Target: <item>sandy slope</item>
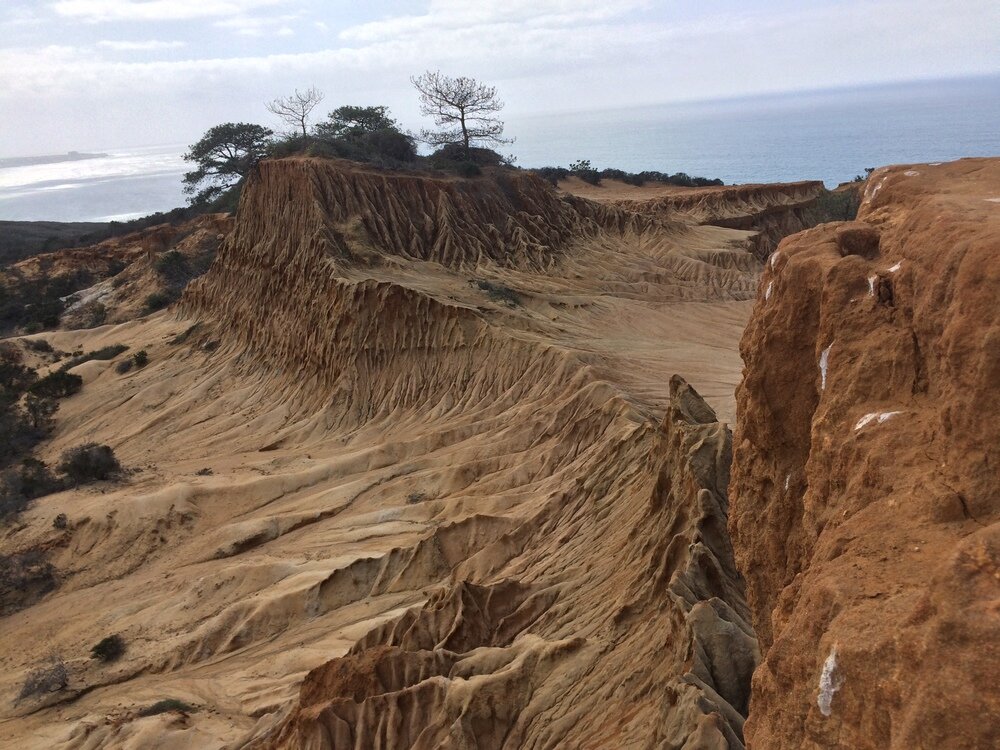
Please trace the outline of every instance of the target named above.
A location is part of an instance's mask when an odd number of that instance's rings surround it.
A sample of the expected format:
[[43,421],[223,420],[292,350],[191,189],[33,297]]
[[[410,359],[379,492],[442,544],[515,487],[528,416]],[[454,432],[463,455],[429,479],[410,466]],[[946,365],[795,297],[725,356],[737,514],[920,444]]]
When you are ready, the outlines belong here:
[[[737,348],[760,267],[746,251],[748,232],[667,220],[579,199],[559,200],[535,179],[495,186],[399,177],[291,160],[265,165],[211,271],[190,287],[180,310],[117,326],[45,335],[59,349],[122,343],[149,351],[151,365],[122,376],[104,361],[83,364],[84,390],[64,403],[45,459],[86,440],[109,443],[132,472],[128,481],[42,497],[3,538],[3,551],[48,544],[62,584],[43,601],[0,622],[1,733],[18,747],[214,747],[296,742],[299,685],[304,675],[368,637],[357,658],[428,674],[386,690],[399,728],[419,722],[429,735],[386,734],[358,715],[351,730],[383,746],[458,741],[446,728],[465,721],[487,746],[645,747],[651,742],[723,742],[739,733],[746,702],[733,675],[752,667],[754,649],[727,540],[714,533],[724,515],[728,436],[695,395],[670,401],[670,374],[681,372],[725,421],[732,419],[740,364]],[[464,612],[479,593],[525,619],[502,638],[491,615],[449,647],[418,651],[377,628],[411,612],[423,634],[439,633],[440,624],[417,615],[429,600]],[[57,654],[70,667],[69,691],[15,703],[25,673]],[[126,636],[128,653],[111,667],[89,660],[89,647],[113,631]],[[184,699],[199,711],[139,718],[135,711],[165,697]],[[744,655],[736,665],[707,644],[724,630]],[[521,301],[509,304],[478,285],[481,280],[512,289]],[[58,512],[70,516],[67,532],[51,528]]]

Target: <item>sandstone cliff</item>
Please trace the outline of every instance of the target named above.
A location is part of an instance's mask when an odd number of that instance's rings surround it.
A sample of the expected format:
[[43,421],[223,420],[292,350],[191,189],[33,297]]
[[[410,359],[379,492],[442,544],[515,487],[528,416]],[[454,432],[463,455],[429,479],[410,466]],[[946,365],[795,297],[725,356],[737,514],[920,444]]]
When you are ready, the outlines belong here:
[[740,347],[747,368],[738,392],[730,529],[765,660],[754,675],[747,739],[750,748],[986,748],[1000,745],[1000,457],[1000,306],[1000,161],[970,159],[943,165],[915,165],[876,170],[868,182],[857,223],[823,225],[784,240],[765,268],[756,306]]

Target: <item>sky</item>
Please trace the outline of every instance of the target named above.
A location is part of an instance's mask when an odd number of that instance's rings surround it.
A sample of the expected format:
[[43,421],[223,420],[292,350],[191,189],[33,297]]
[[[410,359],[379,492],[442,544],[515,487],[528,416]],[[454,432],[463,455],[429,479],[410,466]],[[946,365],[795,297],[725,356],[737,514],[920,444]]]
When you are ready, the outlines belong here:
[[1000,72],[1000,2],[993,0],[470,0],[5,0],[0,5],[0,156],[36,155],[76,150],[193,142],[210,126],[229,120],[279,126],[263,103],[298,88],[317,87],[325,93],[321,113],[344,104],[386,104],[407,128],[421,125],[410,77],[429,69],[476,78],[497,86],[509,117],[621,107]]

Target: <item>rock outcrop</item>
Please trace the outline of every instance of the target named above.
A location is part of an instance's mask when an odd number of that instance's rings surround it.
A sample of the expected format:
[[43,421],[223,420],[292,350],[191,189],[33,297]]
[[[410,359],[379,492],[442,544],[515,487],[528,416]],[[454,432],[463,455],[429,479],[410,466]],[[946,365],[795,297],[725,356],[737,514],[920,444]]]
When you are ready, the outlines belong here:
[[766,259],[782,238],[813,226],[824,219],[819,199],[827,193],[821,181],[804,181],[791,183],[758,185],[754,184],[680,190],[649,200],[617,200],[617,205],[652,216],[755,232],[750,248],[759,259]]
[[878,169],[868,181],[857,222],[823,225],[785,240],[770,258],[741,348],[746,367],[738,398],[730,528],[764,658],[755,675],[746,732],[749,748],[983,748],[1000,746],[1000,420],[1000,160],[969,159],[942,165],[918,165]]

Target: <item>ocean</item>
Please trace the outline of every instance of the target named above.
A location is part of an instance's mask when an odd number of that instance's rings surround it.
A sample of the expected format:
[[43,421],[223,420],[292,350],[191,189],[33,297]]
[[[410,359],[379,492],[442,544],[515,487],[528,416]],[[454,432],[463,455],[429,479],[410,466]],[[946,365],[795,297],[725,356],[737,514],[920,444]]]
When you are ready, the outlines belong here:
[[[1000,76],[900,84],[609,110],[507,118],[507,130],[517,141],[501,150],[514,156],[519,167],[562,166],[586,158],[597,168],[614,167],[630,171],[655,170],[718,178],[728,183],[822,180],[830,187],[864,173],[865,168],[897,163],[945,161],[966,156],[1000,156]],[[183,162],[184,143],[154,147],[106,149],[107,156],[77,161],[0,169],[0,220],[98,221],[123,220],[184,205],[180,177],[190,167]]]

